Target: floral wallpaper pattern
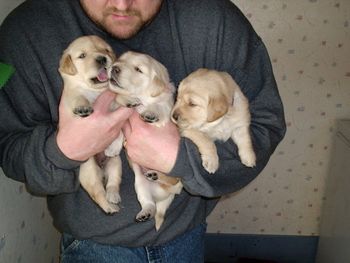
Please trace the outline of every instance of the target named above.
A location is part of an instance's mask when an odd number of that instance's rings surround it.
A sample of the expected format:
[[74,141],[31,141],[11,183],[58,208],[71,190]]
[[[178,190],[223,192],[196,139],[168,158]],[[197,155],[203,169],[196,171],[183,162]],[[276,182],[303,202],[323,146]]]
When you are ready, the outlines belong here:
[[284,104],[288,129],[285,139],[278,147],[266,169],[248,187],[233,195],[224,198],[209,218],[209,232],[222,233],[291,235],[318,235],[322,203],[327,197],[324,192],[325,179],[328,175],[333,136],[335,132],[335,119],[350,119],[350,2],[346,0],[233,0],[250,21],[267,46],[272,62],[275,75]]

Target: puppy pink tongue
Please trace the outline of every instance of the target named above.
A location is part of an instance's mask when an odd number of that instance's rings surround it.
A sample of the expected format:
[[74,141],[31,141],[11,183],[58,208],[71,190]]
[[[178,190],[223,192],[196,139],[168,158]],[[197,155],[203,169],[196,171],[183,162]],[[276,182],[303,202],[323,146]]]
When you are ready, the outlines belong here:
[[101,70],[100,68],[99,74],[98,72],[97,78],[100,82],[104,82],[108,80],[108,77],[106,69],[102,68]]

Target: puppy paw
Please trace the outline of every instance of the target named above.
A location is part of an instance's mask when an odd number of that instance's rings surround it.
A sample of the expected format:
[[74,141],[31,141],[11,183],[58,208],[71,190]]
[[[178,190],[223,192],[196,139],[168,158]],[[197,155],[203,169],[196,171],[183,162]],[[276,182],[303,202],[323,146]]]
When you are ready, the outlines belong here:
[[144,222],[155,216],[156,210],[155,206],[150,206],[144,209],[143,209],[137,214],[136,219],[137,222]]
[[150,170],[144,173],[144,174],[148,180],[153,181],[157,181],[158,179],[158,173],[156,171]]
[[256,156],[254,152],[252,151],[240,151],[239,154],[241,161],[245,166],[250,167],[255,167],[256,165]]
[[201,156],[202,160],[202,164],[206,171],[211,174],[215,173],[219,167],[219,159],[217,155],[203,155]]
[[147,112],[143,112],[140,116],[143,121],[150,123],[154,123],[159,121],[159,118],[157,114],[153,112],[149,111],[145,111]]
[[107,203],[109,204],[105,204],[107,205],[101,208],[103,209],[105,213],[109,214],[113,214],[114,213],[119,212],[120,209],[118,205],[113,203]]
[[141,101],[137,98],[129,98],[125,99],[124,103],[126,107],[130,108],[134,108],[140,105],[141,105]]
[[121,203],[121,198],[119,193],[120,192],[115,189],[111,187],[112,188],[107,188],[106,194],[106,198],[108,202],[116,205],[120,203]]
[[90,106],[79,106],[75,108],[74,108],[73,112],[74,114],[79,116],[82,117],[86,117],[93,113],[93,108]]
[[136,107],[140,105],[141,105],[141,101],[137,98],[135,98],[127,96],[120,95],[119,97],[118,95],[116,100],[118,104],[131,108]]
[[130,108],[134,108],[142,104],[141,103],[140,101],[130,101],[126,103],[126,107]]

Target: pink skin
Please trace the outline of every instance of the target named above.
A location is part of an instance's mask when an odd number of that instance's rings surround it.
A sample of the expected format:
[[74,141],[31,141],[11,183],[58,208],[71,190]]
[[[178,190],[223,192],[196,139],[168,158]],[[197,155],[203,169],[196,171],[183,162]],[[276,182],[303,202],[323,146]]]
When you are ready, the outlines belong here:
[[109,106],[114,99],[116,95],[109,91],[105,91],[99,96],[94,105],[94,111],[90,116],[83,118],[75,116],[63,109],[64,101],[61,100],[59,108],[59,119],[58,130],[56,139],[58,147],[66,157],[73,160],[80,161],[84,161],[98,153],[103,152],[118,136],[123,125],[133,112],[134,110],[122,107],[112,113],[109,109]]
[[123,130],[127,142],[125,148],[127,149],[128,155],[133,161],[142,166],[165,173],[170,172],[176,161],[179,147],[180,135],[175,124],[171,122],[167,123],[164,127],[156,127],[141,120],[138,113],[136,112],[129,117],[129,122],[125,123]]
[[161,6],[162,0],[80,0],[84,10],[94,22],[112,35],[117,38],[126,39],[135,35],[141,28],[147,24],[154,18]]

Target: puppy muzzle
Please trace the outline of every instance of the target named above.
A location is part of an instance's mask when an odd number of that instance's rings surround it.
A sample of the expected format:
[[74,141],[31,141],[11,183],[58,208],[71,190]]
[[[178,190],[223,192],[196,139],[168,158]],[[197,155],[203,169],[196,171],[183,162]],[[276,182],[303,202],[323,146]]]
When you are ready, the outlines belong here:
[[119,67],[118,66],[114,66],[111,68],[110,75],[110,81],[109,79],[110,83],[114,86],[117,86],[119,88],[124,88],[122,87],[121,87],[118,81],[119,74],[121,71]]

